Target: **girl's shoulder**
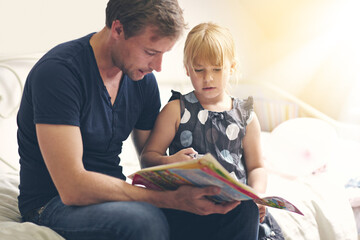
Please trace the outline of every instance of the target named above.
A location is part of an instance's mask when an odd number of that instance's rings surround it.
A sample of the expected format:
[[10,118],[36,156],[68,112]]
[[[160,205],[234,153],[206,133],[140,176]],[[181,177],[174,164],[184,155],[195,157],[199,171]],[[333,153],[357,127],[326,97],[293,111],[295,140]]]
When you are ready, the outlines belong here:
[[171,90],[172,94],[166,106],[165,107],[172,109],[172,108],[179,109],[180,109],[180,116],[183,116],[186,107],[188,103],[187,99],[191,98],[191,96],[190,96],[192,92],[188,93],[184,95],[181,93],[177,91],[173,90]]
[[242,119],[241,121],[246,122],[246,124],[249,124],[253,118],[255,113],[254,110],[254,105],[253,98],[254,97],[250,96],[246,99],[234,98],[233,105],[234,106],[232,111],[230,111],[230,115],[234,116],[235,118]]
[[173,90],[171,90],[172,95],[171,96],[169,100],[167,101],[170,102],[174,100],[179,99],[183,96],[182,95],[180,92]]
[[233,99],[233,108],[236,109],[241,109],[247,111],[253,111],[254,105],[254,101],[252,96],[247,97],[249,98],[241,99],[237,97],[232,97]]
[[177,91],[171,90],[172,91],[172,95],[169,100],[169,102],[178,99],[182,104],[186,105],[190,104],[199,103],[199,102],[194,93],[194,91],[188,92],[190,93],[183,94]]
[[173,90],[171,90],[172,95],[169,100],[169,102],[175,99],[180,99],[184,98],[189,101],[191,102],[198,101],[195,96],[194,91],[189,92],[185,94],[182,94],[181,92]]

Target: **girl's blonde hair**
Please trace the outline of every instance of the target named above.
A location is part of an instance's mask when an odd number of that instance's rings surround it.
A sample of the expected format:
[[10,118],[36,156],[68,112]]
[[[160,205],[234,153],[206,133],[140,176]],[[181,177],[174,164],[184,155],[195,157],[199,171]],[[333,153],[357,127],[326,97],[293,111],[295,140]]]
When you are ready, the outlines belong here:
[[208,23],[202,23],[196,26],[188,33],[185,44],[184,49],[184,55],[183,62],[186,69],[193,70],[197,60],[208,61],[210,65],[219,66],[223,66],[227,59],[231,65],[234,65],[235,72],[237,72],[238,62],[236,58],[236,53],[235,44],[232,36],[229,30],[216,24],[210,22]]

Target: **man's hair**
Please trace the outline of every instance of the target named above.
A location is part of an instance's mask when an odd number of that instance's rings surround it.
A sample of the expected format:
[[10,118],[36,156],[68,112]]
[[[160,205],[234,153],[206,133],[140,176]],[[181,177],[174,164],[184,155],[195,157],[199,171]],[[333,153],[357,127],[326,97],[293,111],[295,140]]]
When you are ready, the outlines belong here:
[[182,34],[186,24],[184,23],[183,12],[178,3],[177,0],[109,0],[106,10],[106,27],[111,28],[113,21],[118,20],[123,26],[126,39],[137,35],[146,27],[150,25],[157,27],[157,34],[163,37],[172,37],[177,38]]

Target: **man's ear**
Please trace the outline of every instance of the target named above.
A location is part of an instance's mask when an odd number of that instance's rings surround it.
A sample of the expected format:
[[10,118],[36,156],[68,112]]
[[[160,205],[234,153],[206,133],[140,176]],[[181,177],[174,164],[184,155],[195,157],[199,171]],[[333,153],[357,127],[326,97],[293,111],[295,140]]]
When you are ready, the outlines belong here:
[[111,32],[113,37],[117,39],[122,35],[120,34],[124,34],[123,27],[123,26],[119,20],[114,20],[111,27]]

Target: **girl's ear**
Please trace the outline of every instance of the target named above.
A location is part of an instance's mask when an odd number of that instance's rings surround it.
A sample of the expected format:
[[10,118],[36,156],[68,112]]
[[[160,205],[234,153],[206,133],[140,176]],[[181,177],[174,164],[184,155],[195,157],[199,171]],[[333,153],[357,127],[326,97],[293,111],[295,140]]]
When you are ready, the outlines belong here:
[[190,76],[189,71],[189,67],[185,67],[186,69],[186,73],[189,78]]
[[230,73],[231,75],[236,71],[237,63],[235,60],[231,65],[230,69]]

